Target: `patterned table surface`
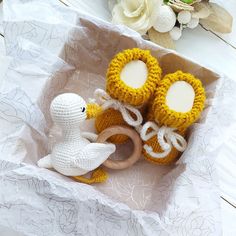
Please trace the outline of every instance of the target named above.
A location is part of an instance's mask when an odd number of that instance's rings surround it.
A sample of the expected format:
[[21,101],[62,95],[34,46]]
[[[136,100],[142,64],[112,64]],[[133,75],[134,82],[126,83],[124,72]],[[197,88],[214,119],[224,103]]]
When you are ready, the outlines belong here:
[[[223,35],[208,31],[201,27],[191,30],[186,31],[181,39],[177,42],[176,47],[178,52],[192,59],[201,64],[221,73],[225,73],[228,77],[235,78],[236,70],[235,61],[236,63],[236,24],[234,24],[232,33],[227,35]],[[222,150],[221,154],[217,161],[218,171],[219,172],[221,189],[222,203],[223,228],[225,236],[229,236],[236,235],[236,227],[233,221],[236,217],[236,171],[235,173],[236,165],[236,161],[233,150],[235,145],[236,135],[226,140],[227,144],[227,149]],[[99,17],[108,21],[110,16],[107,10],[107,1],[101,0],[88,1],[86,0],[63,0],[63,2],[75,8],[78,8],[88,14]],[[10,59],[5,56],[5,54],[2,20],[3,16],[2,11],[2,4],[0,4],[0,83]],[[213,1],[225,6],[224,7],[234,16],[236,20],[236,5],[235,0],[230,0],[226,1],[220,0]],[[11,236],[6,231],[2,232],[0,228],[1,235]],[[223,154],[227,151],[227,155]]]

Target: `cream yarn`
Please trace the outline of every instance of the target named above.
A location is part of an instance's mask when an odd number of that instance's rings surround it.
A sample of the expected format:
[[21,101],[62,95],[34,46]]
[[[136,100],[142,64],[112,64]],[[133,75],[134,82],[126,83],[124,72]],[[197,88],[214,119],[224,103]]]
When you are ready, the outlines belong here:
[[[120,111],[124,120],[125,120],[128,125],[135,127],[141,125],[142,121],[143,123],[143,119],[142,115],[138,109],[128,104],[125,104],[115,99],[111,98],[109,94],[105,91],[101,89],[96,89],[94,94],[95,98],[98,103],[103,109],[104,110],[111,108]],[[132,113],[133,115],[133,116],[131,115]],[[134,116],[135,118],[132,117]]]
[[148,121],[141,127],[140,132],[141,140],[146,141],[150,139],[155,136],[156,136],[159,144],[163,152],[158,153],[154,152],[153,148],[145,143],[144,147],[145,151],[150,155],[155,158],[164,158],[168,155],[169,155],[173,147],[177,150],[181,152],[185,151],[187,147],[187,143],[184,137],[177,133],[174,128],[169,127],[165,126],[159,127],[158,126],[155,122],[149,121]]
[[115,145],[111,144],[95,143],[90,143],[89,138],[93,141],[97,137],[91,133],[81,133],[80,125],[86,118],[86,103],[81,97],[76,94],[70,93],[66,93],[56,97],[51,104],[50,111],[53,122],[62,129],[62,140],[55,144],[51,154],[43,158],[38,161],[38,166],[44,168],[53,168],[63,175],[70,176],[79,176],[85,174],[101,165],[111,154],[115,152]]

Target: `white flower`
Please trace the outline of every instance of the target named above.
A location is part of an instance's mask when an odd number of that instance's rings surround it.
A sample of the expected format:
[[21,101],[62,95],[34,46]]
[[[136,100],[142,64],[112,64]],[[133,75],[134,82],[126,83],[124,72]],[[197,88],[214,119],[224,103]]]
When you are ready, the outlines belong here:
[[142,35],[144,34],[152,27],[156,17],[158,10],[162,3],[162,0],[120,0],[114,7],[112,12],[113,20],[112,18],[113,23],[117,23],[126,25],[134,30],[138,32]]

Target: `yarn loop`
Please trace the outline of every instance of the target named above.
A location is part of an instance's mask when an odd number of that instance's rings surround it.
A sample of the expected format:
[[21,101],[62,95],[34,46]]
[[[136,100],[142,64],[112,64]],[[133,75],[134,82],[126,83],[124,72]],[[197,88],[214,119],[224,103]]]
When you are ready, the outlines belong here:
[[143,141],[146,141],[150,139],[155,136],[157,136],[157,139],[160,146],[163,151],[164,152],[158,153],[154,152],[152,147],[146,144],[144,146],[145,151],[151,156],[155,158],[163,158],[167,156],[171,151],[174,146],[178,151],[183,152],[187,147],[187,143],[185,139],[179,134],[174,131],[177,129],[173,128],[164,126],[160,127],[155,123],[151,121],[148,121],[150,122],[145,123],[142,128],[140,132],[140,135]]
[[[125,104],[115,99],[111,98],[111,97],[108,93],[101,89],[96,89],[94,93],[94,96],[96,100],[101,106],[103,110],[105,110],[109,108],[112,108],[121,112],[123,118],[129,125],[134,127],[138,126],[142,123],[143,119],[143,118],[139,110],[136,108],[128,104]],[[132,115],[132,113],[135,117],[134,119]]]

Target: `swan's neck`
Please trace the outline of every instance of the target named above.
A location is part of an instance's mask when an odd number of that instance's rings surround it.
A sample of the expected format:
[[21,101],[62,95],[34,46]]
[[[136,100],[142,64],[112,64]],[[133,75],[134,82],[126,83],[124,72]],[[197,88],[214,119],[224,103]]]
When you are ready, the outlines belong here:
[[62,131],[62,136],[64,141],[78,140],[82,138],[80,129],[78,126],[77,128],[67,129]]

